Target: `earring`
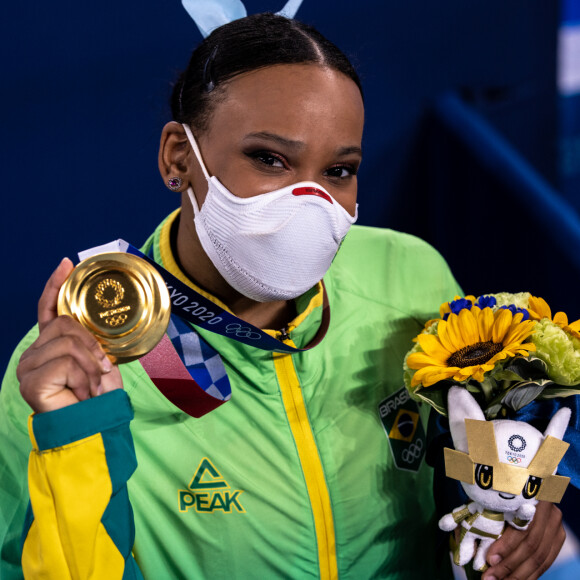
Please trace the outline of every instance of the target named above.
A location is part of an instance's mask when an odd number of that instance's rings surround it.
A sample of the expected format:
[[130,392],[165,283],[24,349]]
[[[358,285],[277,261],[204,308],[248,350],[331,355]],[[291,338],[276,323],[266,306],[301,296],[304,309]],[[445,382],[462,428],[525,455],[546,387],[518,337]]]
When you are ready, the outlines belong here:
[[183,183],[183,181],[181,177],[172,177],[167,180],[167,185],[170,190],[177,192],[181,187]]

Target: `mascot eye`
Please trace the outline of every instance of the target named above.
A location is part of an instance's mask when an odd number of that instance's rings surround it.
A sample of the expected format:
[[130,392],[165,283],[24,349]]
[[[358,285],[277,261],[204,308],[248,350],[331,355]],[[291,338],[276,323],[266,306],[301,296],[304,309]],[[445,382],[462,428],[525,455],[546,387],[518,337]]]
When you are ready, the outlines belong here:
[[524,487],[522,494],[525,499],[530,499],[534,497],[538,494],[542,481],[542,479],[537,477],[530,476],[527,481]]
[[492,487],[493,479],[493,467],[491,466],[481,464],[477,464],[475,474],[475,480],[478,486],[483,489],[488,489]]

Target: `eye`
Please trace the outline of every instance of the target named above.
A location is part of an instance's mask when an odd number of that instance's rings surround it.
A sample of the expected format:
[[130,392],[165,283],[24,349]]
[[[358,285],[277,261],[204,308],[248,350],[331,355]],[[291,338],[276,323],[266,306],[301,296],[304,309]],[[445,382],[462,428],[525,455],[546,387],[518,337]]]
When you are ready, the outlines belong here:
[[527,481],[523,489],[522,495],[526,499],[531,499],[537,495],[541,487],[542,479],[534,476],[530,476]]
[[276,168],[285,168],[286,164],[283,157],[275,153],[269,151],[263,150],[255,151],[248,154],[249,157],[255,160],[259,163],[266,166]]
[[350,177],[356,175],[357,171],[357,168],[351,165],[347,164],[342,164],[331,167],[324,172],[325,175],[332,178],[337,178],[342,179]]
[[491,466],[481,464],[477,464],[475,474],[475,479],[476,483],[480,488],[484,489],[488,489],[492,487],[493,479],[493,467]]

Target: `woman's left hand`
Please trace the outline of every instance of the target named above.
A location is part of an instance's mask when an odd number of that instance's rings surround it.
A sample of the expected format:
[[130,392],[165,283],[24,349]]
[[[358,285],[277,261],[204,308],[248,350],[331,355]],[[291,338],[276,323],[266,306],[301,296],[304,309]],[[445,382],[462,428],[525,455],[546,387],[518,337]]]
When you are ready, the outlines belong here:
[[551,566],[561,549],[566,536],[562,523],[562,513],[555,505],[549,502],[539,502],[533,519],[527,530],[521,531],[507,525],[503,535],[488,549],[487,560],[491,567],[482,575],[482,580],[504,579],[515,580],[536,580]]

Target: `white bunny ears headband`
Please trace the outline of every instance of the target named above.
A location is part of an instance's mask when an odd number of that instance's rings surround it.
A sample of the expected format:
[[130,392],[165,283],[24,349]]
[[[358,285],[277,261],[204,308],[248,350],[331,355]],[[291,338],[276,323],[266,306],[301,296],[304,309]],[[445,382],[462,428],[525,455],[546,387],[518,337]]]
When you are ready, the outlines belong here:
[[[183,6],[195,22],[204,38],[208,36],[212,30],[232,21],[247,16],[247,10],[241,0],[182,0]],[[303,0],[288,0],[283,8],[277,14],[292,18],[294,17],[301,5]]]

